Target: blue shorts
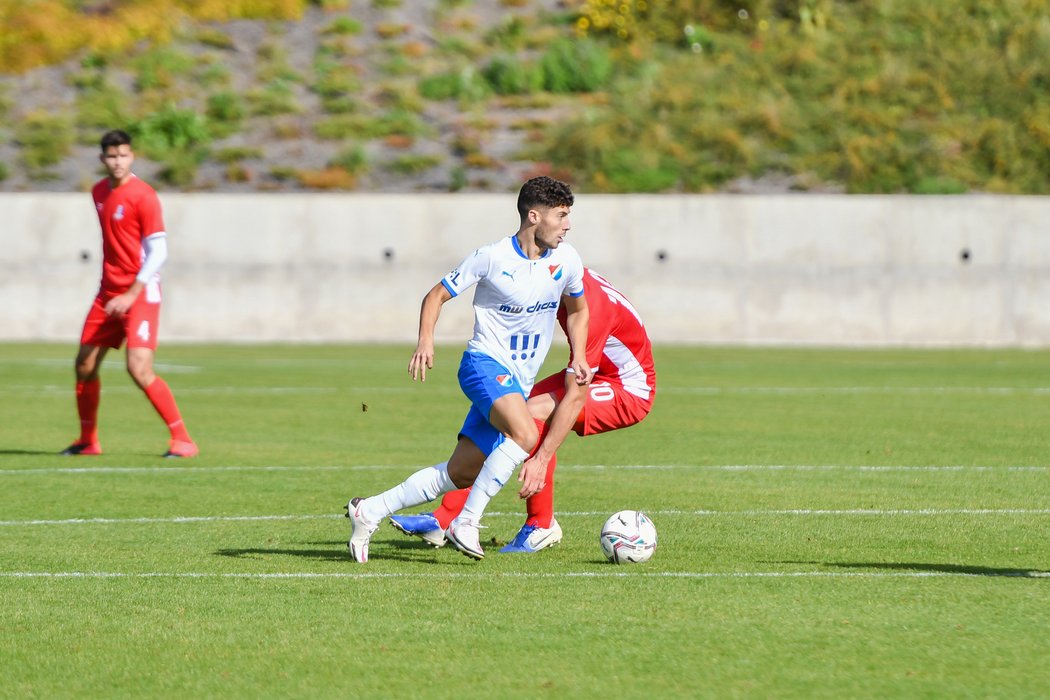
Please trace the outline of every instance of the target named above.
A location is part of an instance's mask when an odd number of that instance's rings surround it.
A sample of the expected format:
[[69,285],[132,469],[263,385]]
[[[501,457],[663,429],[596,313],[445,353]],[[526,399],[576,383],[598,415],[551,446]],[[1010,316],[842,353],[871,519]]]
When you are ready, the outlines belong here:
[[505,395],[516,393],[525,396],[518,379],[501,364],[487,355],[466,351],[462,358],[458,375],[461,388],[472,404],[459,434],[467,437],[487,456],[504,440],[503,434],[489,423],[488,419],[494,402]]

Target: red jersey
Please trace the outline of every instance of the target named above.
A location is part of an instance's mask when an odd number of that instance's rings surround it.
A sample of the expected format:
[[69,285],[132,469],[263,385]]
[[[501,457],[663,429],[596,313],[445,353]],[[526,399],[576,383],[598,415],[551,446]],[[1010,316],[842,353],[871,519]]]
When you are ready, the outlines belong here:
[[[589,319],[586,355],[588,364],[595,370],[595,380],[612,380],[622,385],[625,391],[645,401],[652,401],[655,394],[656,379],[651,344],[639,315],[629,301],[605,279],[590,269],[584,269],[584,293],[589,311]],[[567,335],[567,313],[563,305],[558,312],[558,321]]]
[[112,190],[108,177],[101,180],[92,188],[92,195],[99,218],[102,233],[103,253],[103,265],[100,293],[111,295],[123,293],[133,284],[145,257],[142,241],[151,235],[165,231],[159,199],[153,188],[133,174],[130,179],[118,188]]

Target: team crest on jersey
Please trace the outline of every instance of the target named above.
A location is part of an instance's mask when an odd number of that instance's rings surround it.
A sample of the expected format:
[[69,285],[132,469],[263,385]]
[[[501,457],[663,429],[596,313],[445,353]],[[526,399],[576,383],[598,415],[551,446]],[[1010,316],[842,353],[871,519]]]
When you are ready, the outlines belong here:
[[552,278],[556,281],[560,280],[563,274],[563,268],[561,264],[557,265],[549,265],[548,267]]
[[122,204],[118,206],[113,215],[113,219],[119,221],[124,218],[124,207]]
[[496,382],[501,386],[506,387],[510,387],[513,383],[513,376],[509,374],[502,374],[495,377]]

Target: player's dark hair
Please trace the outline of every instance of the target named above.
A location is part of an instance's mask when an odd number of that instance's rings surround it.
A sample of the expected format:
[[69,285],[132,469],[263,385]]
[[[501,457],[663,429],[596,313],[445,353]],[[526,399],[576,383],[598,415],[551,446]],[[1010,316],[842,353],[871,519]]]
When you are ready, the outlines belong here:
[[517,202],[517,208],[522,221],[526,218],[529,210],[538,206],[553,207],[564,206],[571,207],[574,202],[574,196],[568,184],[547,176],[539,176],[526,181],[520,190]]
[[132,141],[131,137],[125,130],[115,129],[107,132],[103,135],[100,141],[101,151],[104,152],[110,147],[115,147],[123,145],[131,145]]

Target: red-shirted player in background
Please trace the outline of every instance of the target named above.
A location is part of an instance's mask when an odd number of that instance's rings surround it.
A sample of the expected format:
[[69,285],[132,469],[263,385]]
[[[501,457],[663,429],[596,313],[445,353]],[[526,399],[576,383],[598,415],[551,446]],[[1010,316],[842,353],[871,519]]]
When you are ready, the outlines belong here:
[[[580,387],[563,371],[542,380],[534,386],[527,404],[540,431],[539,446],[522,467],[519,479],[523,484],[518,496],[527,499],[527,520],[513,540],[501,552],[536,552],[562,540],[562,530],[553,515],[553,476],[556,466],[556,452],[571,430],[584,437],[635,425],[650,412],[655,397],[656,381],[651,344],[640,317],[625,296],[594,271],[585,268],[584,293],[590,312],[586,359],[595,372],[589,387]],[[463,489],[446,493],[440,505],[432,514],[391,516],[392,526],[406,534],[417,536],[436,548],[444,545],[444,531],[463,506],[470,489]],[[558,320],[565,328],[565,309],[559,309]]]
[[129,134],[113,129],[102,136],[100,159],[109,175],[93,186],[92,194],[102,231],[103,265],[100,289],[85,320],[75,364],[76,378],[76,402],[81,426],[79,439],[60,453],[64,455],[101,455],[97,421],[100,392],[99,368],[109,348],[118,348],[127,340],[126,361],[127,369],[135,383],[142,389],[169,429],[171,437],[166,457],[192,457],[198,455],[198,447],[189,436],[170,388],[153,370],[161,299],[159,271],[167,257],[166,233],[159,200],[155,190],[130,172],[134,157]]

